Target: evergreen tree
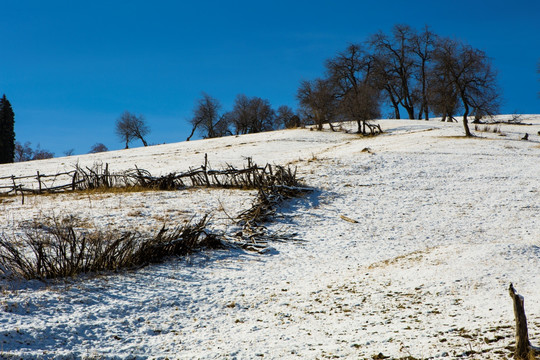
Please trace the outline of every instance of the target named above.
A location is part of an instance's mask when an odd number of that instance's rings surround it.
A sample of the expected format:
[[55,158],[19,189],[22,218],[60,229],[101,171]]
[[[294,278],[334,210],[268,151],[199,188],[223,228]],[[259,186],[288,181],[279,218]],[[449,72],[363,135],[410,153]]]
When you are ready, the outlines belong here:
[[0,164],[5,163],[14,163],[15,145],[14,118],[14,113],[10,103],[7,99],[4,94],[0,101]]

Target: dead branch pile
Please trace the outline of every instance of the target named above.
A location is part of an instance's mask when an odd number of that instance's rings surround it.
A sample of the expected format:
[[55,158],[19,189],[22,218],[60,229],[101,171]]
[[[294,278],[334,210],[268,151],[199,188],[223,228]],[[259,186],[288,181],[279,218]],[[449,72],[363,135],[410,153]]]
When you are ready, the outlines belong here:
[[293,171],[290,167],[274,166],[267,165],[267,169],[264,185],[257,188],[258,192],[256,199],[252,206],[238,215],[238,222],[242,227],[242,231],[237,234],[237,237],[241,239],[242,247],[258,251],[266,247],[269,239],[275,241],[292,239],[292,235],[284,235],[278,236],[274,234],[269,234],[267,230],[262,224],[274,218],[278,205],[285,200],[303,195],[313,189],[302,186],[296,176],[296,167]]
[[207,233],[206,228],[209,219],[205,216],[199,220],[171,230],[163,228],[153,237],[145,237],[138,233],[97,232],[88,234],[76,229],[74,223],[69,220],[56,221],[52,224],[43,224],[27,232],[21,241],[0,237],[0,276],[29,279],[48,279],[69,277],[84,273],[91,273],[141,267],[153,263],[161,262],[171,256],[185,255],[202,248],[214,248],[223,247],[221,240],[215,235]]

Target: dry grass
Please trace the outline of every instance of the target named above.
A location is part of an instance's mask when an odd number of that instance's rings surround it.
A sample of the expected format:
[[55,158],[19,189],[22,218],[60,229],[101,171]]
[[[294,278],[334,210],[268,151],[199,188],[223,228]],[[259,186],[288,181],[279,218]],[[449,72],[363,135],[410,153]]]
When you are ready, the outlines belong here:
[[487,124],[482,125],[476,124],[475,123],[474,130],[478,132],[486,132],[500,134],[502,133],[500,127],[500,125],[496,124],[491,125]]
[[456,135],[454,136],[438,136],[438,138],[443,139],[450,139],[475,140],[498,140],[494,138],[489,138],[478,136],[474,136],[474,135],[469,137],[464,135]]

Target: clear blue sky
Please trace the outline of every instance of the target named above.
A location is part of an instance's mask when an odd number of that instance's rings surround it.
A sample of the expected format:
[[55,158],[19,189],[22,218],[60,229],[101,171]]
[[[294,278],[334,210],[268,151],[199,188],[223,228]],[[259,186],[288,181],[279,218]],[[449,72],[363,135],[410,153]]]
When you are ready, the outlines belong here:
[[504,97],[502,113],[540,113],[540,81],[536,69],[540,56],[540,0],[491,1],[477,0],[430,1],[398,0],[366,1],[293,1],[204,1],[128,1],[18,0],[2,2],[0,9],[0,95],[5,93],[14,108],[16,137],[19,142],[29,141],[61,156],[65,150],[74,148],[76,154],[86,153],[95,142],[102,142],[111,149],[121,149],[123,144],[114,136],[114,122],[124,110],[145,116],[152,130],[147,140],[152,144],[184,141],[190,129],[187,123],[195,103],[203,91],[219,99],[226,109],[230,109],[237,93],[267,98],[275,108],[283,104],[296,107],[295,94],[300,80],[322,76],[324,60],[344,49],[349,43],[362,41],[379,30],[388,32],[394,24],[403,23],[419,29],[427,24],[439,35],[458,38],[488,53],[499,72],[499,79]]

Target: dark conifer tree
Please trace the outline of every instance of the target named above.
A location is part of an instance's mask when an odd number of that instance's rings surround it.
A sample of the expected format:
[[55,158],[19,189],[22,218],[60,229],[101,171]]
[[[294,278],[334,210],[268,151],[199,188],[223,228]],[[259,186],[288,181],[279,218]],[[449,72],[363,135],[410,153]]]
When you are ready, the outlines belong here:
[[4,94],[0,101],[0,164],[5,163],[14,163],[15,145],[14,118],[14,113],[10,103],[7,99]]

